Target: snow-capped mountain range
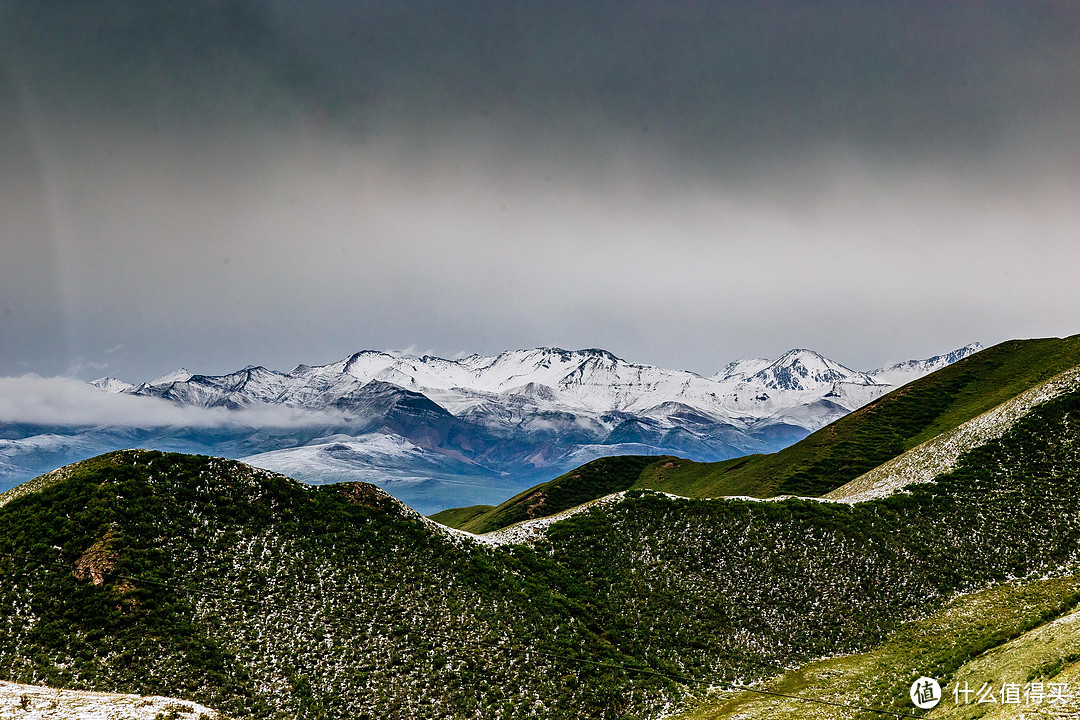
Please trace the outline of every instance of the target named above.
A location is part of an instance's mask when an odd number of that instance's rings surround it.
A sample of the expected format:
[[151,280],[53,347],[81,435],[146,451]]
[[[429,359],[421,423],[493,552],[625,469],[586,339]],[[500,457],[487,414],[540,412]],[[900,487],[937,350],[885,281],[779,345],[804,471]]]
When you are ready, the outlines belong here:
[[815,404],[831,416],[835,405],[848,412],[904,383],[977,352],[982,346],[976,342],[950,353],[923,360],[907,361],[869,372],[854,371],[811,350],[794,349],[774,361],[762,359],[735,361],[712,377],[625,361],[602,349],[570,351],[554,348],[511,351],[494,356],[474,355],[457,361],[365,350],[335,363],[318,366],[300,365],[286,374],[254,365],[223,376],[196,375],[183,368],[150,382],[135,385],[112,378],[102,378],[91,383],[105,392],[152,396],[201,407],[248,408],[262,404],[277,404],[310,410],[359,410],[364,406],[365,386],[386,384],[424,396],[458,418],[469,418],[488,426],[515,429],[527,428],[549,412],[569,413],[612,429],[610,422],[638,416],[683,425],[679,418],[689,411],[745,429],[787,422],[811,431],[825,424],[799,408]]
[[0,423],[0,490],[63,464],[111,450],[134,446],[233,457],[313,483],[363,479],[383,486],[424,513],[452,506],[497,501],[595,458],[615,454],[669,454],[704,461],[777,450],[907,382],[980,350],[977,342],[948,354],[860,373],[807,349],[791,350],[775,360],[738,360],[710,377],[626,361],[603,350],[530,349],[452,360],[365,350],[328,365],[301,365],[286,373],[253,366],[217,377],[180,370],[138,385],[107,377],[93,382],[105,404],[144,407],[137,397],[160,398],[145,417],[161,417],[160,408],[184,410],[170,415],[202,417],[198,423],[125,420]]
[[133,384],[106,377],[92,383],[104,392],[162,398],[184,405],[239,410],[278,405],[305,411],[334,411],[346,418],[339,426],[323,428],[324,434],[231,442],[246,461],[314,482],[359,478],[384,484],[418,484],[481,476],[527,481],[546,479],[598,456],[624,453],[677,455],[703,461],[777,450],[907,382],[980,350],[975,342],[946,355],[900,363],[868,372],[858,372],[808,349],[793,349],[775,360],[758,359],[735,361],[711,377],[626,361],[600,348],[571,351],[554,348],[509,351],[493,356],[475,355],[457,360],[365,350],[328,365],[301,365],[286,373],[253,366],[222,376],[200,375],[181,369],[147,383]]

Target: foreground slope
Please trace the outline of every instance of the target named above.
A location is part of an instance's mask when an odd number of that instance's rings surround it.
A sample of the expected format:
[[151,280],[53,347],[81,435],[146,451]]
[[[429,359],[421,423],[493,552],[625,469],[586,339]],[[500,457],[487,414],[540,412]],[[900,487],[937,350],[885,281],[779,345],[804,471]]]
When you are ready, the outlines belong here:
[[[603,458],[526,491],[482,515],[472,515],[455,526],[479,532],[489,531],[540,514],[549,506],[554,513],[564,509],[554,496],[581,498],[580,503],[607,493],[631,489],[653,489],[689,497],[802,495],[811,496],[823,495],[930,439],[951,430],[1080,363],[1080,335],[1063,338],[1009,341],[969,356],[910,383],[815,432],[794,445],[769,455],[753,455],[712,463],[665,457],[629,462],[624,458]],[[439,520],[450,522],[463,516],[448,513]],[[598,475],[606,476],[602,484],[591,480]]]
[[[4,679],[69,687],[171,695],[246,717],[660,718],[705,686],[761,681],[824,656],[869,652],[907,621],[934,613],[952,598],[1012,579],[1074,575],[1080,555],[1080,391],[1039,404],[1002,435],[964,453],[951,472],[881,499],[852,504],[811,501],[690,500],[640,490],[551,524],[529,545],[487,545],[429,522],[375,488],[360,484],[307,489],[285,478],[222,460],[141,452],[117,453],[55,473],[0,507],[0,673]],[[951,661],[959,668],[978,650],[968,649]]]
[[212,709],[194,703],[178,701],[170,698],[63,690],[45,687],[19,684],[0,681],[0,719],[16,718],[26,720],[227,720]]
[[[845,720],[917,713],[905,691],[921,675],[942,679],[943,701],[926,717],[955,720],[977,717],[1025,719],[1074,717],[1080,710],[1080,656],[1077,652],[1080,642],[1080,576],[1047,580],[1013,581],[954,599],[929,616],[905,623],[869,652],[819,660],[781,674],[751,691],[728,689],[706,693],[705,699],[674,716],[673,720]],[[1068,683],[1072,690],[1068,700],[1051,704],[1044,691],[1052,683]],[[978,704],[976,696],[952,692],[964,688],[977,690],[990,683],[998,702]],[[1045,694],[1041,703],[1027,702],[1022,690],[1030,682],[1041,683]],[[1022,689],[1017,702],[1002,705],[999,694],[1006,683]],[[885,713],[859,712],[843,706],[882,709]]]
[[[555,564],[515,550],[494,550],[439,528],[373,486],[355,483],[311,489],[281,476],[222,459],[125,450],[53,472],[0,507],[0,678],[59,687],[168,695],[209,705],[239,717],[472,717],[483,707],[485,717],[610,717],[619,692],[634,689],[639,710],[659,703],[665,681],[585,666],[577,683],[564,679],[578,658],[618,664],[637,662],[609,644],[579,600],[547,589],[547,583],[562,572]],[[558,656],[529,654],[541,645]]]

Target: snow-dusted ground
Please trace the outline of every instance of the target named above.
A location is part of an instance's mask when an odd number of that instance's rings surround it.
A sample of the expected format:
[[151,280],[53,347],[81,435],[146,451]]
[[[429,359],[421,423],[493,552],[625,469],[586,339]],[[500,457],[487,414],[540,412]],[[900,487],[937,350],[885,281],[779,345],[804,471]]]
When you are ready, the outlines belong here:
[[180,720],[216,720],[225,716],[209,708],[192,702],[156,696],[146,696],[65,690],[0,681],[0,720],[14,719],[23,720],[152,720],[156,717],[174,712]]
[[1036,406],[1080,387],[1080,366],[1061,373],[952,430],[935,437],[858,477],[841,487],[825,495],[825,499],[848,503],[854,503],[886,496],[909,484],[929,482],[939,475],[954,469],[960,456],[965,452],[1002,436],[1018,419],[1027,414]]
[[616,492],[568,509],[550,516],[523,521],[495,531],[481,535],[470,535],[474,539],[483,543],[495,545],[526,544],[541,537],[549,526],[591,508],[618,503],[624,499],[626,492]]
[[403,437],[381,433],[369,433],[353,437],[342,435],[328,438],[326,442],[256,454],[241,458],[242,462],[311,483],[311,469],[318,468],[318,483],[360,481],[389,486],[420,483],[440,474],[451,476],[467,472],[468,464],[420,447]]

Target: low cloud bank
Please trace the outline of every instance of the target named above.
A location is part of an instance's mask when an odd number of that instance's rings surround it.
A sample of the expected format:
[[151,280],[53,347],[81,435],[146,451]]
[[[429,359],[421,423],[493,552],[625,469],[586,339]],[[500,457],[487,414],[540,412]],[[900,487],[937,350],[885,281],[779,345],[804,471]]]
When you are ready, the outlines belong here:
[[341,413],[308,411],[278,406],[270,406],[238,410],[177,405],[161,398],[105,393],[82,381],[66,377],[40,377],[32,374],[19,377],[0,377],[0,423],[18,423],[73,426],[123,426],[144,428],[175,427],[285,428],[348,423],[351,418]]

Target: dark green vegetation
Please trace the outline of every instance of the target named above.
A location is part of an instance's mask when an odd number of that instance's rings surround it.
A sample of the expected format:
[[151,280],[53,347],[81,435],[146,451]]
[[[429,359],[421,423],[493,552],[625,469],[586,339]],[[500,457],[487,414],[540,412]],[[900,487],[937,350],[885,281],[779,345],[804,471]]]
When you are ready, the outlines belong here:
[[[623,502],[582,512],[558,523],[534,547],[487,547],[440,532],[372,486],[357,484],[307,489],[288,480],[226,461],[146,452],[120,453],[82,464],[0,508],[0,675],[9,680],[165,694],[196,700],[241,717],[511,718],[656,717],[664,704],[698,688],[635,669],[712,683],[767,677],[820,656],[869,650],[908,620],[934,611],[955,595],[1014,577],[1069,574],[1080,560],[1080,398],[1080,391],[1041,405],[998,440],[966,454],[954,472],[890,498],[849,506],[803,500],[772,502],[678,499],[632,490]],[[975,643],[965,653],[941,659],[943,673],[982,647]]]
[[37,482],[37,491],[19,496],[0,508],[0,677],[21,682],[197,698],[234,716],[287,718],[612,717],[628,706],[624,694],[631,691],[638,711],[656,705],[669,682],[575,660],[642,666],[606,640],[599,614],[551,585],[573,585],[558,562],[523,547],[496,551],[444,534],[374,486],[357,483],[313,488],[229,460],[128,450],[84,462]]
[[[521,521],[555,514],[608,494],[630,489],[646,468],[655,463],[658,458],[651,456],[617,456],[595,460],[557,478],[533,487],[484,512],[468,515],[466,511],[485,506],[449,510],[432,516],[434,520],[450,526],[476,533],[483,533],[505,527]],[[665,457],[661,460],[675,460]]]
[[[1009,341],[987,349],[900,388],[778,452],[709,463],[670,458],[603,458],[548,483],[537,486],[500,505],[497,511],[455,527],[483,533],[530,517],[553,513],[560,504],[544,502],[556,486],[561,494],[580,497],[579,503],[622,489],[652,489],[695,498],[740,495],[763,498],[786,494],[820,496],[944,431],[950,430],[1059,373],[1080,365],[1080,335],[1063,338]],[[604,485],[593,482],[591,477],[603,473],[609,477]]]

